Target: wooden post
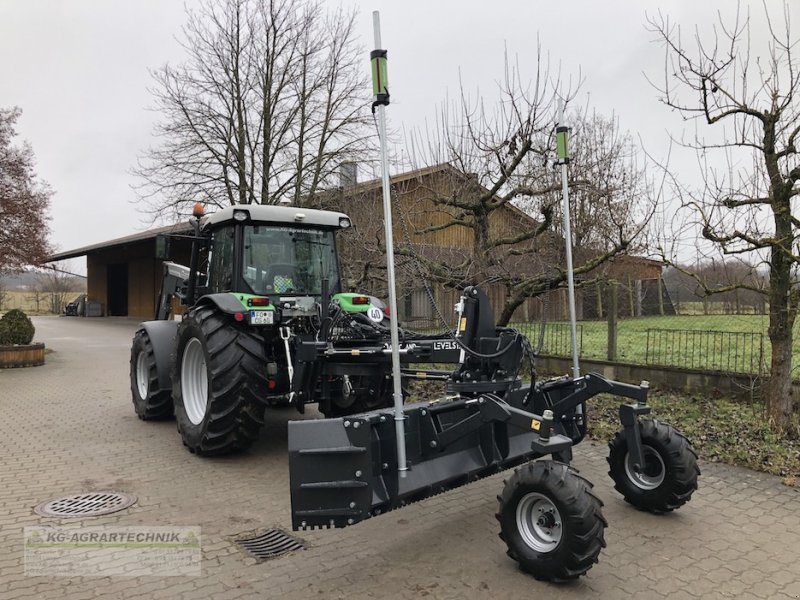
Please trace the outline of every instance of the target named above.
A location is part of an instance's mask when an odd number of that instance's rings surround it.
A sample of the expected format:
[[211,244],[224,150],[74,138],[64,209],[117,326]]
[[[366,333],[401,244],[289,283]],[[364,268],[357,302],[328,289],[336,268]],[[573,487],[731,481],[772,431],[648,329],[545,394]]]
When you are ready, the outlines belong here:
[[638,279],[635,282],[636,311],[635,317],[641,317],[643,314],[643,289],[642,280]]
[[608,331],[607,354],[607,360],[612,361],[616,361],[617,351],[617,325],[618,303],[618,283],[612,279],[607,286],[608,293],[607,312],[607,327]]
[[661,279],[660,275],[657,280],[658,305],[659,313],[662,317],[665,313],[664,308],[663,294],[664,294],[662,277]]
[[598,281],[596,285],[596,290],[597,318],[602,319],[604,315],[603,312],[603,288],[602,283]]
[[628,286],[628,292],[630,311],[629,315],[632,317],[636,316],[635,292],[633,280],[629,276],[627,280]]

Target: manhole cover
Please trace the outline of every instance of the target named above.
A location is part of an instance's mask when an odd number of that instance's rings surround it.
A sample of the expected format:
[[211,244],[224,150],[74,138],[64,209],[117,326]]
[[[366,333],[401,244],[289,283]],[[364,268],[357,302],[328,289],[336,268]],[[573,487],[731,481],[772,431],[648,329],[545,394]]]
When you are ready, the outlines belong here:
[[295,550],[304,549],[305,545],[304,541],[289,535],[280,529],[271,529],[254,537],[241,539],[237,539],[236,543],[246,550],[252,556],[260,560],[264,560],[276,557]]
[[97,516],[113,513],[129,507],[135,503],[137,499],[134,495],[116,492],[104,491],[71,495],[47,501],[35,507],[34,512],[42,516],[55,517],[74,517]]

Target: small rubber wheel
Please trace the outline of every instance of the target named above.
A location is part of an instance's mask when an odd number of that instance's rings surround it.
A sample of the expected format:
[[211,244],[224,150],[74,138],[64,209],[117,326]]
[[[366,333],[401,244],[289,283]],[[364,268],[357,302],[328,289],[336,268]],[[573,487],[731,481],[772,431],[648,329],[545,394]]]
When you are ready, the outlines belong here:
[[637,472],[629,455],[627,441],[623,431],[619,432],[609,444],[609,474],[613,480],[615,489],[621,493],[627,502],[640,509],[655,513],[662,513],[674,510],[687,503],[698,486],[699,468],[697,464],[697,455],[686,437],[672,426],[655,420],[642,420],[640,426],[644,463],[643,468]]
[[602,514],[602,503],[591,491],[592,485],[565,464],[547,460],[530,463],[516,470],[505,486],[500,496],[497,517],[501,527],[500,537],[507,544],[507,554],[519,564],[520,569],[540,580],[558,582],[572,580],[584,574],[597,562],[600,551],[605,547],[604,532],[607,523]]
[[151,340],[145,330],[139,330],[134,336],[131,349],[130,368],[130,378],[132,398],[136,414],[142,420],[165,420],[173,417],[173,406],[170,389],[160,389],[158,379],[155,358]]

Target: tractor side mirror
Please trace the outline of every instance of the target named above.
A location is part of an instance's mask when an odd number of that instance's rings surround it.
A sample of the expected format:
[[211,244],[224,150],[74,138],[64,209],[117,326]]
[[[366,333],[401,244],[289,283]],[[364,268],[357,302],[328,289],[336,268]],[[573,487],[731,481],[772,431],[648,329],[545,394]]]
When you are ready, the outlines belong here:
[[157,259],[166,260],[171,259],[171,241],[168,235],[162,234],[156,235],[155,246],[155,255]]

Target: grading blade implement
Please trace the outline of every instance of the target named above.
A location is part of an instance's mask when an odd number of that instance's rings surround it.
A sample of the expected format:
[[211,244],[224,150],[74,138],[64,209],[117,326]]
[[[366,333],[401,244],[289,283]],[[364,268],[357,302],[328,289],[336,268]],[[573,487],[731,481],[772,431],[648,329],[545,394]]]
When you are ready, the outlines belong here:
[[[611,443],[610,472],[616,488],[634,506],[660,514],[685,505],[697,487],[697,458],[685,437],[667,424],[639,418],[649,413],[646,382],[634,385],[613,381],[596,374],[559,378],[523,385],[518,375],[528,348],[524,337],[513,329],[495,327],[487,295],[475,288],[468,288],[457,307],[459,327],[444,350],[440,339],[414,338],[403,346],[404,360],[411,365],[422,362],[441,363],[444,357],[458,360],[452,373],[438,372],[447,383],[447,399],[406,405],[402,412],[403,428],[396,427],[396,412],[387,408],[336,418],[289,422],[289,461],[293,529],[345,527],[515,466],[499,497],[497,519],[510,556],[536,578],[554,581],[574,579],[590,570],[605,545],[602,503],[592,491],[592,484],[571,469],[572,447],[586,437],[586,401],[603,392],[631,400],[619,406],[621,429]],[[358,368],[386,373],[386,348],[357,341],[322,339],[306,342],[297,356],[300,373],[319,370],[335,380]]]
[[298,529],[320,527],[344,527],[415,501],[434,495],[546,454],[567,451],[573,442],[563,435],[542,436],[543,418],[515,408],[496,396],[489,394],[472,399],[418,404],[406,407],[406,447],[409,469],[401,474],[397,465],[395,430],[391,411],[378,411],[345,418],[289,422],[289,450],[293,528]]

